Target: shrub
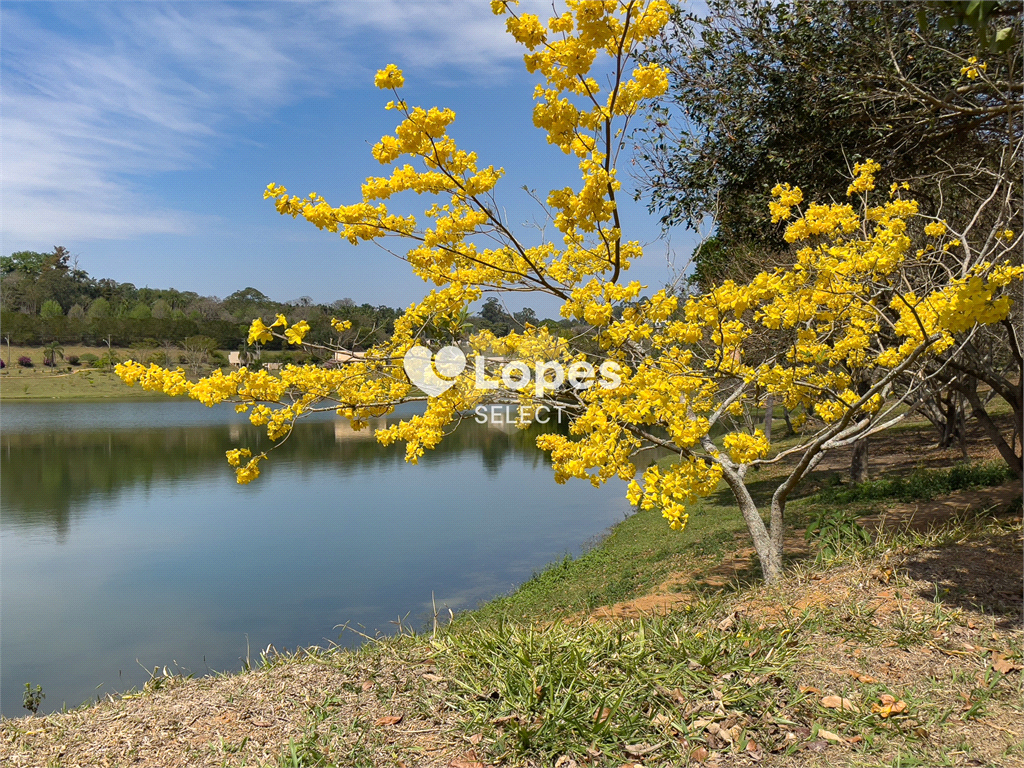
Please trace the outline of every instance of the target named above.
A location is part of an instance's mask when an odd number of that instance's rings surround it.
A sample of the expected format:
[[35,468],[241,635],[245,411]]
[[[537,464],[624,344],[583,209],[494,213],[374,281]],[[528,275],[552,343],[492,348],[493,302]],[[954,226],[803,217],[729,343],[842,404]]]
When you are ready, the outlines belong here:
[[1,358],[0,361],[0,370],[6,368],[6,364]]
[[80,360],[83,365],[95,366],[96,363],[99,359],[97,355],[90,353],[85,353],[80,356]]
[[99,368],[112,367],[121,362],[121,359],[117,352],[111,350],[96,360],[93,364],[93,366]]
[[33,362],[30,357],[22,355],[18,359],[18,363],[20,367],[26,368],[30,368],[34,367]]
[[976,464],[959,463],[948,469],[934,470],[919,468],[906,477],[886,478],[846,487],[826,486],[817,495],[821,501],[841,503],[895,499],[905,502],[930,499],[937,495],[947,494],[959,490],[976,487],[998,485],[1010,478],[1009,468],[1003,462],[987,462]]
[[44,356],[43,361],[43,365],[47,367],[55,367],[56,364],[54,358],[49,356]]
[[69,355],[66,359],[69,365],[74,366],[78,365],[80,360],[79,356],[75,355]]

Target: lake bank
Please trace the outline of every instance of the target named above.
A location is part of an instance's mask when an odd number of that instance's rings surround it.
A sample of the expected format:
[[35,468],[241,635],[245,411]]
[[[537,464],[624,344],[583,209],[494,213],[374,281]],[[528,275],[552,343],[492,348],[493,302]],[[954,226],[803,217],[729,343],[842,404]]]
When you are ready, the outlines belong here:
[[65,714],[2,721],[0,757],[8,765],[123,763],[172,766],[213,762],[224,765],[349,765],[621,764],[625,763],[764,765],[883,765],[898,760],[937,765],[954,750],[977,765],[1021,765],[1020,596],[1001,603],[998,595],[1019,593],[1020,573],[976,574],[976,581],[946,583],[972,554],[1020,564],[1021,536],[1019,505],[1008,514],[956,521],[931,536],[895,536],[827,566],[796,565],[780,585],[730,588],[713,596],[692,594],[689,606],[660,618],[601,620],[585,616],[541,623],[488,619],[487,606],[433,632],[366,643],[360,650],[254,651],[251,672],[191,680],[158,670],[141,691]]
[[[950,522],[950,511],[970,505],[994,512],[1020,491],[1016,483],[989,490],[1002,476],[984,467],[956,474],[963,486],[957,496],[925,502],[930,488],[947,487],[951,472],[914,470],[922,462],[949,463],[949,457],[927,449],[931,433],[918,423],[887,440],[872,454],[875,475],[918,477],[901,490],[884,480],[858,496],[834,481],[847,459],[836,455],[787,512],[794,529],[786,583],[769,588],[760,585],[741,520],[725,494],[714,495],[695,508],[687,531],[672,533],[655,510],[629,515],[587,552],[539,569],[516,590],[448,620],[449,595],[440,595],[401,627],[422,632],[416,637],[380,638],[354,649],[286,651],[285,642],[254,643],[243,658],[252,671],[194,679],[165,667],[145,673],[136,691],[67,713],[2,722],[0,760],[6,764],[126,762],[167,765],[216,761],[225,764],[552,764],[565,755],[578,764],[651,760],[679,764],[716,754],[720,760],[762,765],[884,763],[901,756],[929,764],[965,743],[972,758],[1002,765],[1018,762],[1020,677],[1020,573],[1021,532],[1019,500],[1011,513]],[[817,564],[799,529],[825,508],[841,508],[894,520],[901,507],[913,517],[930,504],[945,512],[946,533],[896,536],[829,564]],[[307,465],[329,444],[359,447],[348,433],[338,437],[331,422],[318,425],[294,445],[314,449],[292,458]],[[188,432],[194,466],[179,467],[182,479],[190,476],[223,446]],[[487,430],[464,447],[474,456],[482,452],[503,465],[494,448],[519,434]],[[257,584],[259,600],[275,614],[286,614],[287,599],[270,580]],[[205,561],[239,546],[236,539],[215,539]],[[306,565],[294,588],[309,591],[319,580]],[[144,435],[160,417],[151,416],[121,432]],[[857,711],[822,705],[832,695],[850,701]],[[507,550],[510,539],[490,522],[489,536]],[[364,628],[352,624],[337,641],[359,640]],[[887,695],[905,709],[882,717]],[[985,444],[971,444],[974,459],[990,458]],[[919,501],[895,503],[892,493],[906,491]],[[537,481],[555,489],[542,461]],[[556,526],[574,525],[582,507]],[[278,547],[285,528],[272,529]],[[492,502],[511,493],[491,490]],[[237,533],[245,518],[228,521]],[[118,453],[116,441],[98,447]],[[145,455],[134,443],[126,455]],[[195,610],[178,621],[195,623]],[[332,559],[325,551],[308,562]]]

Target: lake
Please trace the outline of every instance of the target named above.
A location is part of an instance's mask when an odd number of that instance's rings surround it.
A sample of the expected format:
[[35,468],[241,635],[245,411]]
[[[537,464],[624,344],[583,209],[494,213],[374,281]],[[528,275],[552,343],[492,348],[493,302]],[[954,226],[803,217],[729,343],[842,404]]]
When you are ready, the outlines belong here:
[[0,673],[3,716],[20,716],[25,682],[41,685],[46,695],[41,712],[76,706],[104,694],[143,686],[154,666],[196,676],[237,669],[271,643],[278,649],[327,644],[357,645],[361,636],[338,627],[346,623],[369,635],[393,632],[400,616],[404,624],[421,630],[433,614],[432,604],[459,612],[512,589],[548,563],[581,549],[629,512],[621,481],[596,490],[582,480],[556,485],[545,455],[532,444],[537,432],[466,422],[416,466],[404,463],[404,446],[381,447],[368,432],[354,432],[334,414],[319,414],[299,425],[252,485],[238,486],[223,454],[233,447],[267,448],[267,436],[228,406],[209,409],[191,401],[4,403],[0,415]]

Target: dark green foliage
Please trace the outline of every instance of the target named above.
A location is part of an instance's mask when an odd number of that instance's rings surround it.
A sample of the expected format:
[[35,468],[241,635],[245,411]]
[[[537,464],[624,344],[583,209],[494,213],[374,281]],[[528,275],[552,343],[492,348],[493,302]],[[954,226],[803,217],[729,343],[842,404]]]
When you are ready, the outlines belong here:
[[45,696],[40,685],[37,685],[33,688],[29,683],[25,683],[25,692],[23,698],[23,707],[33,714],[36,714]]
[[846,487],[827,486],[818,493],[818,500],[826,502],[844,503],[895,499],[901,501],[925,500],[955,491],[970,488],[997,485],[1011,478],[1008,466],[1000,461],[977,464],[958,464],[946,470],[935,470],[919,469],[907,476],[876,480]]
[[[996,164],[1001,150],[1020,141],[1021,55],[1017,45],[999,53],[980,51],[977,31],[969,25],[938,21],[951,15],[943,3],[807,0],[781,4],[767,0],[710,0],[706,17],[679,11],[672,31],[647,57],[670,67],[670,91],[639,134],[646,179],[639,192],[667,225],[701,226],[712,215],[718,224],[716,244],[706,244],[697,257],[697,282],[703,286],[727,277],[740,278],[746,249],[754,248],[761,261],[786,249],[782,225],[771,222],[767,206],[773,185],[784,180],[812,192],[817,201],[844,201],[853,163],[872,158],[885,168],[885,179],[907,179],[926,212],[938,210],[940,180],[946,215],[961,200],[971,200],[972,185],[989,181],[971,169]],[[998,13],[985,19],[993,25],[1020,31],[1021,3],[999,3]],[[987,62],[987,77],[967,81],[959,70],[972,54]]]
[[805,536],[806,541],[816,541],[818,545],[817,552],[817,560],[826,562],[853,548],[861,548],[871,543],[871,537],[867,530],[857,522],[858,513],[848,510],[828,508],[820,513],[812,524],[806,529]]

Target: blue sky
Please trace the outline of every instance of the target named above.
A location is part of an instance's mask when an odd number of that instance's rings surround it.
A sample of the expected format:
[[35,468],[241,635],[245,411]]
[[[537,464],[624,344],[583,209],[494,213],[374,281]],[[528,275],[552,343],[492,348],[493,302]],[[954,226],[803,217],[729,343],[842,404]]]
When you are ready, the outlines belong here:
[[[484,1],[370,0],[234,3],[200,2],[4,2],[2,8],[2,224],[0,253],[67,246],[91,275],[157,287],[174,287],[222,297],[249,284],[280,301],[306,295],[321,303],[348,296],[358,302],[407,306],[426,290],[403,263],[370,244],[355,247],[304,222],[278,216],[261,192],[272,180],[301,195],[316,191],[335,204],[355,202],[364,177],[384,171],[369,154],[372,144],[395,127],[395,114],[382,109],[391,96],[372,87],[373,72],[393,61],[406,71],[405,97],[412,105],[453,107],[458,116],[451,132],[463,148],[477,150],[483,163],[507,168],[497,194],[512,218],[526,224],[540,212],[521,189],[524,184],[541,191],[577,182],[576,164],[549,146],[530,120],[534,77],[524,71],[520,50]],[[677,231],[670,241],[652,242],[634,277],[654,286],[668,279],[667,257],[683,265],[695,242],[693,234]],[[648,242],[660,237],[658,225],[641,204],[625,204],[626,236]],[[556,305],[512,296],[508,306],[531,305],[543,312]]]

